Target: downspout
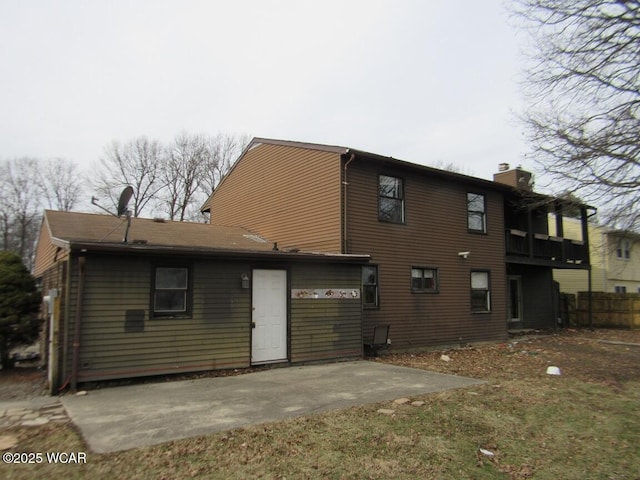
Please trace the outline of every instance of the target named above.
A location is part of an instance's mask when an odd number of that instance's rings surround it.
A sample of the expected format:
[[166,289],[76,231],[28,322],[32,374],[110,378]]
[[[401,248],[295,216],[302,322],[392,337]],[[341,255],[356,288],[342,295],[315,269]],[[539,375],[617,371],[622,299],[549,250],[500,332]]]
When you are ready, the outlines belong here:
[[[348,167],[351,162],[355,160],[355,154],[351,152],[349,160],[345,162],[344,167],[344,172],[342,184],[343,186],[343,202],[344,208],[343,213],[342,244],[342,253],[345,254],[349,253],[348,250],[348,239],[347,235],[348,219]],[[349,153],[348,149],[346,153]]]
[[[349,160],[346,161],[343,166],[344,170],[342,182],[343,190],[343,215],[342,238],[342,254],[349,254],[348,241],[348,184],[349,186],[348,177],[348,168],[351,162],[353,162],[356,158],[355,153],[351,152],[347,149],[345,155],[350,153]],[[362,309],[362,304],[361,302],[360,317],[360,338],[364,340],[364,313]],[[360,355],[364,355],[364,348],[363,343],[361,340]]]
[[74,326],[73,348],[71,382],[71,391],[77,391],[77,382],[78,378],[80,346],[81,324],[83,309],[84,284],[85,282],[85,269],[86,257],[80,256],[78,259],[79,272],[77,298],[76,305],[76,312]]
[[61,310],[65,313],[62,318],[63,323],[62,334],[62,357],[59,361],[61,372],[58,377],[56,383],[56,387],[60,392],[64,389],[70,380],[71,376],[68,367],[68,360],[70,357],[70,313],[69,308],[72,304],[71,300],[72,270],[72,263],[73,257],[69,251],[67,258],[64,260],[62,273],[64,281],[64,308]]

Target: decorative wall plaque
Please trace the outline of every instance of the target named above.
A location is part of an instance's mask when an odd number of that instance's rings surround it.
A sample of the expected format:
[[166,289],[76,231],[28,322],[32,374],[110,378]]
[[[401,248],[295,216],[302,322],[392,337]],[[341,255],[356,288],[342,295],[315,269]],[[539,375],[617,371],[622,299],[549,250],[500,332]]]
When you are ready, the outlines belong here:
[[291,289],[291,298],[296,299],[338,299],[351,300],[360,298],[360,289],[336,288],[316,288],[312,289]]

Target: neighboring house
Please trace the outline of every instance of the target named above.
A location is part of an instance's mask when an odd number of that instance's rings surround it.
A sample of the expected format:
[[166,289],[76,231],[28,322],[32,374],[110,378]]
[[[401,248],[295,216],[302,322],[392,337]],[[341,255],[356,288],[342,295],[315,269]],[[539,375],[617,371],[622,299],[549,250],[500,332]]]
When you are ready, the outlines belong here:
[[[591,290],[598,292],[625,293],[640,293],[640,234],[607,228],[590,223],[589,225],[591,276]],[[560,283],[560,291],[575,294],[581,291],[588,291],[589,285],[588,273],[560,270],[555,270],[554,279]],[[565,233],[568,237],[582,240],[582,234],[579,221],[574,219],[566,219],[565,224]]]
[[367,256],[314,253],[285,250],[242,228],[132,218],[127,243],[123,242],[124,222],[114,216],[46,211],[40,233],[34,273],[40,280],[49,305],[46,335],[48,342],[46,356],[52,393],[63,384],[129,377],[245,367],[272,362],[304,362],[342,358],[357,358],[363,355],[360,279],[362,265],[368,261]]
[[523,328],[554,326],[557,318],[556,294],[553,287],[552,267],[583,269],[588,267],[588,242],[576,246],[561,239],[560,253],[548,254],[557,242],[549,239],[546,217],[553,211],[562,225],[562,204],[560,200],[534,194],[517,170],[501,172],[495,182],[423,166],[349,148],[305,143],[255,138],[205,204],[202,210],[210,212],[212,223],[242,227],[270,238],[278,238],[283,247],[337,254],[371,255],[371,263],[362,267],[363,317],[363,342],[369,340],[375,325],[389,324],[392,346],[403,349],[506,339],[508,326]]

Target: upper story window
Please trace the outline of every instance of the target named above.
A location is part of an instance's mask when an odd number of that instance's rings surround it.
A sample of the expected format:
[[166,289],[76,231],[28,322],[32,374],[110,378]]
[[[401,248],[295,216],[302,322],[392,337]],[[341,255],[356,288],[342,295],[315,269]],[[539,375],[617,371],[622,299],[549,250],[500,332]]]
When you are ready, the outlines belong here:
[[631,245],[631,240],[623,239],[619,241],[616,251],[617,258],[622,259],[630,259]]
[[378,268],[374,265],[367,265],[362,268],[362,302],[364,308],[378,308]]
[[156,267],[154,273],[153,298],[153,314],[156,316],[164,316],[183,315],[189,313],[189,269],[186,267]]
[[614,289],[615,293],[627,293],[627,289],[626,286],[615,286]]
[[467,193],[467,208],[468,228],[470,232],[486,233],[486,212],[485,197],[483,194],[471,193]]
[[437,269],[433,268],[412,267],[411,274],[411,291],[415,293],[434,293],[438,292],[438,280]]
[[379,175],[379,220],[394,223],[404,223],[404,196],[403,179],[385,175]]

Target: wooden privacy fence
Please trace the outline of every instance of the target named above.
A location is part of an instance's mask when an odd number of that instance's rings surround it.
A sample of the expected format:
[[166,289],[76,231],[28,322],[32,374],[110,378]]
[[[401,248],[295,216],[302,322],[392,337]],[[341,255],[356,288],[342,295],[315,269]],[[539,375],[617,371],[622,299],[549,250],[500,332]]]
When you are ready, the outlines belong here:
[[621,294],[617,293],[591,292],[591,299],[592,321],[590,325],[589,312],[589,292],[578,292],[577,307],[575,313],[575,322],[577,326],[586,326],[614,328],[640,329],[640,294],[632,293]]

